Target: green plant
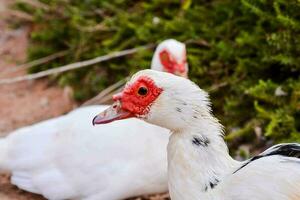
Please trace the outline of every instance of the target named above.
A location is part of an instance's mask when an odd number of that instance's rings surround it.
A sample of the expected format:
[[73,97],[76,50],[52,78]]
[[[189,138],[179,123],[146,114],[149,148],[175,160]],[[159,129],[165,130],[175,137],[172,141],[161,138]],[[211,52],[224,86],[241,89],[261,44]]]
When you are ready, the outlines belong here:
[[[91,58],[108,53],[112,51],[130,48],[149,43],[156,43],[167,38],[173,38],[183,41],[192,41],[187,44],[190,78],[211,93],[215,112],[227,128],[228,135],[227,140],[232,146],[237,141],[244,143],[252,143],[256,137],[259,144],[268,141],[300,141],[300,11],[300,2],[296,0],[243,0],[239,1],[231,0],[201,0],[197,1],[187,0],[180,1],[176,0],[133,1],[123,0],[110,1],[106,0],[72,0],[41,0],[48,8],[33,8],[29,5],[17,4],[16,7],[34,16],[33,28],[29,56],[31,60],[63,50],[69,50],[68,55],[49,64],[32,68],[29,72],[35,72],[73,62]],[[75,98],[81,100],[92,96],[110,84],[140,69],[148,68],[151,60],[152,52],[145,50],[133,55],[122,58],[116,59],[87,68],[66,73],[54,78],[62,85],[71,85],[75,91]],[[255,130],[262,130],[263,136],[258,138],[259,133]]]

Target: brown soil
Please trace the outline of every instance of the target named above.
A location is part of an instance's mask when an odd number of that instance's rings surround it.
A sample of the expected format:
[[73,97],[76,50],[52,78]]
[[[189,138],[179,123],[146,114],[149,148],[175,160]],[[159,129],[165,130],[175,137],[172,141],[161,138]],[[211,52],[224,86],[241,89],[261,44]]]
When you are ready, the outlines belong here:
[[[44,79],[42,80],[29,81],[6,85],[0,85],[0,114],[1,118],[0,123],[0,137],[7,135],[11,131],[20,127],[28,125],[66,113],[76,107],[76,103],[70,98],[70,89],[66,88],[61,88]],[[15,68],[17,64],[22,63],[26,61],[26,53],[28,42],[29,27],[25,25],[20,27],[17,29],[10,29],[9,24],[10,12],[8,8],[10,3],[15,2],[12,0],[0,0],[0,79],[9,78],[25,75],[27,70]],[[19,189],[11,184],[10,183],[10,174],[0,174],[0,200],[43,200],[43,197]],[[145,199],[152,200],[166,200],[168,195],[163,195],[156,195],[144,198],[140,197],[132,199],[139,200]]]
[[[75,104],[70,97],[68,89],[63,89],[56,86],[51,86],[47,80],[39,80],[37,81],[30,81],[7,85],[0,85],[0,114],[1,118],[0,125],[0,134],[3,134],[19,127],[37,122],[46,119],[60,115],[72,109]],[[0,79],[25,75],[26,71],[23,69],[15,70],[14,64],[15,65],[26,60],[26,49],[28,45],[28,27],[24,26],[14,30],[9,29],[5,20],[0,20]],[[2,12],[5,12],[5,3],[9,0],[0,0],[0,13],[2,5]],[[5,14],[0,14],[0,16],[5,16]]]
[[[58,116],[71,110],[76,105],[70,97],[68,89],[63,89],[56,86],[51,86],[47,80],[39,80],[6,85],[0,85],[0,114],[1,118],[0,123],[0,135],[3,136],[15,129],[23,126],[32,124],[36,122]],[[8,22],[1,17],[9,15],[7,7],[10,0],[0,0],[0,78],[8,78],[25,75],[27,71],[23,70],[14,70],[17,63],[23,63],[26,59],[26,51],[28,44],[28,35],[29,27],[23,26],[13,30],[8,27]],[[8,174],[2,174],[0,177],[0,200],[43,200],[41,196],[32,194],[18,189],[18,188],[10,184]]]

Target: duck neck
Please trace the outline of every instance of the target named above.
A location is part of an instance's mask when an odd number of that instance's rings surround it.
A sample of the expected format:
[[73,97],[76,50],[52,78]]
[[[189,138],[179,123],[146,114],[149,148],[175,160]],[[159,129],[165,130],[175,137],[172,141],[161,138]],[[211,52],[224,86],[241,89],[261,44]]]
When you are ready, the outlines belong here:
[[214,117],[210,116],[199,120],[195,119],[193,123],[189,124],[188,128],[180,131],[172,132],[168,146],[168,159],[169,187],[172,199],[209,199],[209,193],[216,188],[226,174],[231,173],[237,164],[229,155],[227,146],[223,140],[222,126]]

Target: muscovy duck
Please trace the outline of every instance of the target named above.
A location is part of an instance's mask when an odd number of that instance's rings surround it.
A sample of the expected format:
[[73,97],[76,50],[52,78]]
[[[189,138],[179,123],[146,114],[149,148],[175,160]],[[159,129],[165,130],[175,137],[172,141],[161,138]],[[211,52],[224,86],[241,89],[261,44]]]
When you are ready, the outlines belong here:
[[[114,200],[147,194],[167,192],[167,160],[165,152],[169,134],[168,130],[144,122],[136,119],[131,119],[103,127],[94,128],[90,122],[89,118],[107,107],[106,105],[81,107],[63,116],[48,120],[19,129],[11,133],[5,138],[0,138],[0,169],[11,172],[11,183],[24,190],[42,195],[46,198],[56,200],[63,199]],[[163,42],[158,46],[152,62],[156,62],[157,69],[183,75],[187,74],[186,54],[185,44],[171,39]]]
[[114,97],[115,103],[93,119],[93,124],[103,124],[118,120],[135,117],[145,121],[171,130],[167,151],[168,155],[168,181],[171,200],[286,200],[300,200],[300,145],[296,143],[288,143],[275,145],[251,159],[241,162],[235,160],[229,155],[227,146],[223,138],[223,128],[219,121],[213,116],[210,101],[207,93],[190,80],[167,73],[150,70],[144,70],[134,75],[121,93]]

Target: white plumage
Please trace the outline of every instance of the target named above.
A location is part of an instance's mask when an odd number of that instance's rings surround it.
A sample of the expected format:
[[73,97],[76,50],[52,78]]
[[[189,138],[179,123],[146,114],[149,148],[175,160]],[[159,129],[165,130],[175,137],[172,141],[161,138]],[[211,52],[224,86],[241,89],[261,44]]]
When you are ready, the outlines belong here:
[[91,119],[99,110],[103,110],[107,106],[89,106],[72,112],[67,115],[17,130],[7,138],[1,141],[1,168],[12,171],[12,183],[25,190],[43,195],[49,199],[67,199],[71,198],[88,199],[117,199],[155,192],[163,192],[167,190],[167,180],[166,157],[165,150],[169,131],[156,126],[149,125],[144,122],[133,119],[104,126],[92,127]]
[[[123,92],[124,97],[118,99],[119,108],[124,112],[130,112],[131,116],[135,116],[141,118],[150,123],[170,129],[172,133],[170,139],[168,146],[168,171],[169,191],[172,200],[276,200],[300,200],[300,145],[296,143],[284,144],[279,144],[268,149],[264,152],[247,161],[241,162],[236,161],[230,157],[228,150],[223,138],[223,127],[211,113],[211,108],[209,99],[207,93],[200,89],[197,85],[186,79],[162,72],[157,72],[150,70],[144,70],[133,76],[124,91],[129,91],[135,87],[139,88],[139,84],[148,89],[149,93],[141,98],[137,97],[133,98],[129,95],[136,95],[133,93]],[[151,91],[157,91],[157,87],[161,92],[145,106],[145,114],[141,115],[137,115],[134,110],[129,107],[130,99],[134,99],[136,104],[141,105],[136,99],[147,99],[147,95],[156,95]],[[104,112],[96,117],[93,122],[97,124],[105,123],[108,112]]]
[[[169,134],[168,130],[144,122],[136,119],[131,119],[103,126],[92,127],[91,117],[108,106],[88,106],[76,110],[66,115],[19,129],[9,134],[9,136],[0,140],[0,169],[12,172],[11,182],[22,189],[42,195],[48,199],[69,199],[110,200],[121,199],[144,194],[158,193],[167,191],[167,160],[165,152]],[[185,49],[185,45],[174,40],[167,40],[159,45],[160,48],[167,48],[171,54],[179,52],[183,55]],[[154,56],[154,61],[159,64],[159,56]],[[179,63],[183,58],[177,57]],[[164,69],[162,65],[160,70]]]

